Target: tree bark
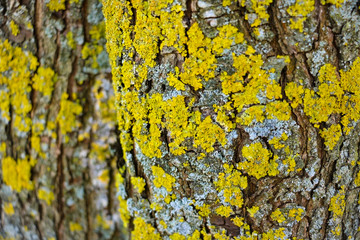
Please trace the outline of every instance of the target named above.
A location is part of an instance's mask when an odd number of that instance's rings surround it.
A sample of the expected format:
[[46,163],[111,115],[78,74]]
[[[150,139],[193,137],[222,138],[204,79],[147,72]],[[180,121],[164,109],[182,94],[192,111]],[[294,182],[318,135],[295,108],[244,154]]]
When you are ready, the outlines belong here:
[[115,133],[116,112],[113,108],[114,96],[111,85],[111,75],[105,45],[104,24],[100,1],[94,0],[63,1],[25,0],[0,1],[0,89],[1,93],[0,114],[1,176],[0,189],[0,239],[122,239],[122,225],[118,215],[118,203],[115,183],[117,161],[122,161],[117,149],[121,148]]
[[359,7],[356,1],[286,1],[280,0],[258,1],[205,1],[201,0],[175,1],[144,1],[104,0],[103,12],[106,19],[107,47],[111,63],[122,149],[126,167],[122,179],[120,203],[122,207],[121,217],[129,228],[129,236],[135,239],[267,239],[360,239],[359,188],[360,183],[359,164],[359,115],[358,99],[359,42]]

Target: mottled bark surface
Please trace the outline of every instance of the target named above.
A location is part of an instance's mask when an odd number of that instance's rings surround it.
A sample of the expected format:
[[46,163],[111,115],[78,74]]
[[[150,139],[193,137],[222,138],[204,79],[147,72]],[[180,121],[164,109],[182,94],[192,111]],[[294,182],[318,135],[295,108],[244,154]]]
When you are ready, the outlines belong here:
[[357,1],[287,1],[283,0],[263,1],[195,1],[145,1],[105,0],[103,13],[106,19],[107,43],[116,92],[120,137],[126,165],[121,194],[123,205],[129,209],[120,215],[127,223],[133,239],[227,239],[231,237],[239,239],[360,239],[359,187],[360,183],[359,166],[359,94],[359,37],[360,15]]
[[24,0],[1,0],[0,5],[0,90],[1,94],[0,119],[1,168],[0,179],[0,239],[122,239],[122,225],[119,217],[116,183],[117,161],[121,161],[119,157],[119,146],[115,131],[114,95],[112,90],[110,68],[105,46],[104,24],[100,1],[93,0],[64,1]]

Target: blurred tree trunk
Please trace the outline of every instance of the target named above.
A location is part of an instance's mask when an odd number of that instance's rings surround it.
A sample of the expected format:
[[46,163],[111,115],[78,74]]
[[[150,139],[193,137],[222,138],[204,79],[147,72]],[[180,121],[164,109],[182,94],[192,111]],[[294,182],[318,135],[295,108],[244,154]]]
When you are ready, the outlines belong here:
[[122,239],[122,225],[118,216],[118,201],[116,195],[116,179],[119,143],[116,134],[114,102],[108,58],[105,48],[105,28],[100,2],[96,0],[47,0],[0,0],[0,93],[1,97],[0,109],[1,177],[0,188],[0,239]]
[[278,0],[260,1],[202,0],[166,1],[104,0],[103,12],[106,19],[107,47],[110,57],[120,130],[120,138],[126,164],[120,189],[121,217],[127,225],[133,239],[226,239],[230,236],[239,239],[359,239],[360,214],[359,201],[360,182],[359,165],[359,85],[359,27],[360,17],[357,1],[292,1]]

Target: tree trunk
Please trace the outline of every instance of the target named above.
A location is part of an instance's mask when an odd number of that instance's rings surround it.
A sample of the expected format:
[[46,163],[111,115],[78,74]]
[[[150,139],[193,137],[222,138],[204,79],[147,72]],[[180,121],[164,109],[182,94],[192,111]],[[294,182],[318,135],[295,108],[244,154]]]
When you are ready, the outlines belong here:
[[126,167],[121,180],[121,216],[133,239],[271,239],[360,239],[359,188],[360,184],[359,161],[360,78],[359,39],[359,7],[357,1],[327,0],[277,0],[259,1],[247,0],[237,1],[225,0],[149,1],[104,0],[103,12],[106,19],[107,48],[111,63],[121,144]]
[[94,0],[9,0],[0,0],[0,7],[0,143],[1,147],[0,200],[0,239],[121,239],[122,225],[118,216],[118,205],[115,175],[120,146],[116,137],[114,95],[112,90],[110,68],[105,47],[105,28],[100,1]]

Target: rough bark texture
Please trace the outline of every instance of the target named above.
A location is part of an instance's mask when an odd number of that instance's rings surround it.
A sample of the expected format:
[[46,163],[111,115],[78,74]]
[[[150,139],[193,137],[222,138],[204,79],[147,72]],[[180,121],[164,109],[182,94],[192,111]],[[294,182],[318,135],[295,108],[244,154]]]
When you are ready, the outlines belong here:
[[116,194],[116,169],[119,153],[119,144],[115,133],[116,123],[110,68],[105,46],[105,27],[100,2],[95,0],[62,1],[26,0],[0,0],[0,7],[0,116],[0,143],[1,147],[0,160],[1,167],[0,176],[0,239],[121,239],[122,227],[118,212],[118,202]]
[[227,239],[231,237],[238,239],[360,239],[359,187],[360,183],[359,164],[359,72],[359,29],[360,17],[358,1],[290,1],[280,0],[258,1],[247,0],[239,1],[222,0],[143,1],[105,0],[103,11],[106,19],[107,45],[112,69],[122,148],[126,164],[121,185],[121,215],[133,239]]

